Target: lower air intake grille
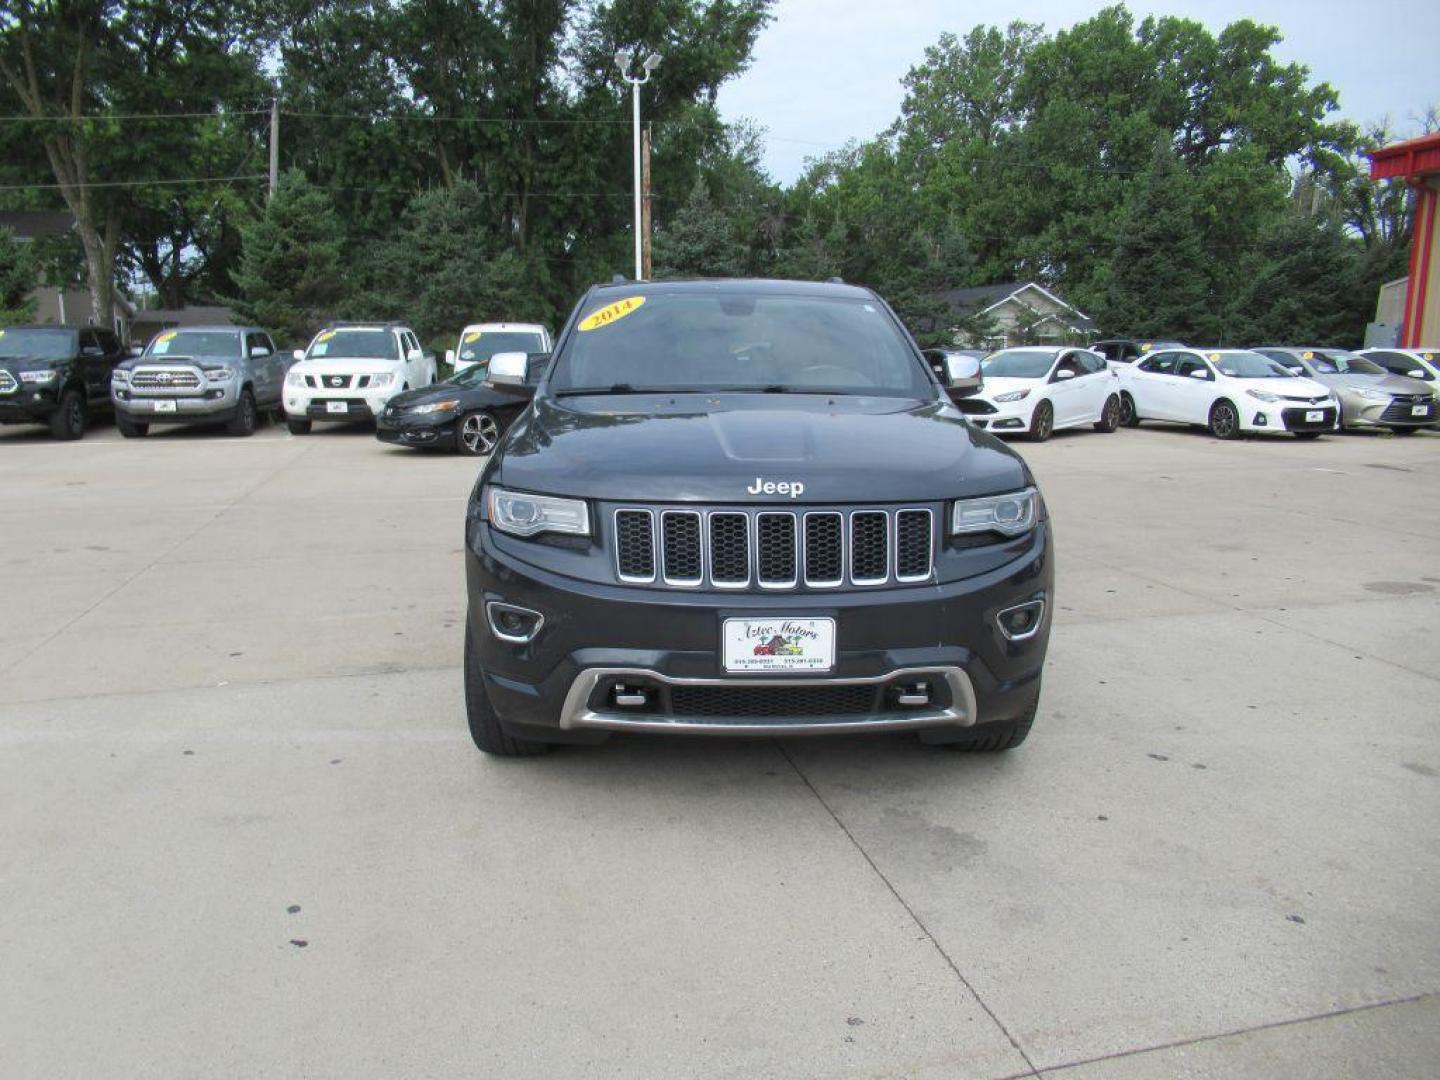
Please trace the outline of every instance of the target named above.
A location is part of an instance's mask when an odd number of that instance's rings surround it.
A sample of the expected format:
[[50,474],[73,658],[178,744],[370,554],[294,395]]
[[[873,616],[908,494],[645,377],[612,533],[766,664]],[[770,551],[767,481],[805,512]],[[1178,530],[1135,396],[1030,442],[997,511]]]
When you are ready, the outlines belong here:
[[865,715],[876,711],[878,689],[872,685],[760,686],[677,686],[670,689],[672,715],[700,717],[760,717],[773,718],[842,715]]

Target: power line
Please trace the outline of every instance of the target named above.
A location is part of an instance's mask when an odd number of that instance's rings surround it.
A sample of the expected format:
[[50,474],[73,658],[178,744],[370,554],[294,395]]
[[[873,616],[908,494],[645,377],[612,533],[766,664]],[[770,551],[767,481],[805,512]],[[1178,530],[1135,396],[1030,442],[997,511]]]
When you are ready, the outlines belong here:
[[222,177],[205,177],[178,179],[159,179],[128,181],[109,181],[89,182],[73,185],[64,185],[56,183],[41,184],[0,185],[0,191],[57,190],[73,187],[86,189],[167,186],[214,183],[228,183],[253,180],[268,180],[268,174],[250,174]]
[[380,115],[370,115],[358,113],[340,113],[282,110],[280,115],[301,118],[348,120],[372,123],[387,123],[401,121],[435,122],[464,124],[527,125],[578,125],[629,126],[631,121],[627,119],[511,117],[487,117],[443,116],[424,113],[408,113]]
[[223,119],[229,117],[261,115],[268,115],[269,109],[233,110],[197,112],[147,113],[99,113],[75,115],[39,115],[29,114],[0,116],[0,122],[20,123],[24,122],[55,123],[80,123],[111,120],[116,121],[163,120],[204,118]]

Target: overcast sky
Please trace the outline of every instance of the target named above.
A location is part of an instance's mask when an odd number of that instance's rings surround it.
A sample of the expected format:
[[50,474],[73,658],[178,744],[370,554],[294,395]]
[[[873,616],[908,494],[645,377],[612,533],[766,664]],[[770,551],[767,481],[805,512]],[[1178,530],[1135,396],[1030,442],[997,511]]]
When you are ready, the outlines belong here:
[[[1041,23],[1050,32],[1086,19],[1105,6],[1104,0],[1032,0],[1020,5],[989,0],[778,0],[775,19],[760,35],[751,69],[723,89],[718,100],[726,119],[749,117],[768,129],[766,165],[774,179],[787,184],[799,174],[806,156],[818,156],[850,139],[868,139],[894,121],[903,95],[900,80],[944,30],[962,35],[977,23],[1003,25],[1015,19]],[[1314,79],[1328,82],[1338,91],[1343,117],[1366,122],[1388,116],[1397,132],[1409,135],[1426,105],[1440,103],[1440,2],[1425,0],[1193,0],[1166,5],[1135,2],[1128,5],[1138,21],[1147,14],[1173,14],[1198,19],[1216,31],[1241,17],[1278,26],[1285,39],[1276,49],[1279,58],[1308,65]]]

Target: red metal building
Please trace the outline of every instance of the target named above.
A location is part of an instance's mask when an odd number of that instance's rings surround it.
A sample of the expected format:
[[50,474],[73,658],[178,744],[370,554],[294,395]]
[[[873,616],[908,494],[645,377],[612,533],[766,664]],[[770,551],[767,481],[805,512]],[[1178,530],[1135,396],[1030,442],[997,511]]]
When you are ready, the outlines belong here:
[[1440,343],[1440,231],[1437,227],[1437,205],[1440,201],[1440,131],[1370,152],[1372,179],[1402,178],[1416,190],[1416,198],[1412,250],[1400,346],[1412,348]]

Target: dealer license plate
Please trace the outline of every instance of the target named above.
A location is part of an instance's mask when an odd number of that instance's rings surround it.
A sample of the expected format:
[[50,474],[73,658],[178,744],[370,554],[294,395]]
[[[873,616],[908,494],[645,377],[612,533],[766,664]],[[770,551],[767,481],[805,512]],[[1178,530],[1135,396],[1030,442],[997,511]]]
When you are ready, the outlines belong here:
[[1430,410],[1429,406],[1423,405],[1416,405],[1411,408],[1412,416],[1424,417],[1429,415]]
[[724,620],[722,634],[724,668],[728,672],[784,672],[827,671],[833,668],[835,652],[835,620],[828,618],[776,618],[759,619],[732,618]]
[[1322,410],[1312,410],[1305,413],[1305,421],[1308,423],[1321,423],[1324,419],[1324,414]]
[[332,413],[337,413],[341,414],[348,413],[348,403],[344,401],[329,401],[327,404],[327,412]]
[[153,403],[153,411],[157,413],[173,413],[177,412],[177,403],[173,400],[155,400]]

